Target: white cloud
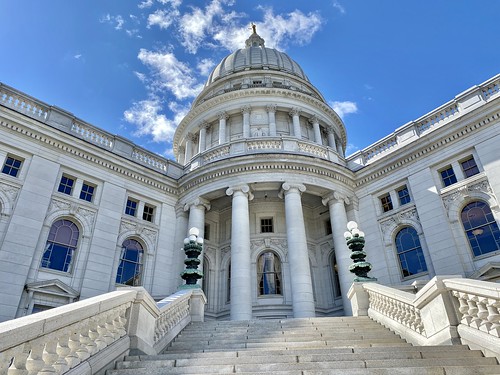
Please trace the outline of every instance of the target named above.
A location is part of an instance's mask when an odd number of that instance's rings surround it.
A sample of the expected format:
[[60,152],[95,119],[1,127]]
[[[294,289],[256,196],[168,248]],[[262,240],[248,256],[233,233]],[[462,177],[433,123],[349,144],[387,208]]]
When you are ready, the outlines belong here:
[[138,5],[139,8],[142,9],[151,7],[153,4],[153,0],[146,0],[144,1],[139,4]]
[[357,105],[355,102],[347,101],[339,102],[341,101],[331,101],[333,102],[329,102],[329,104],[341,118],[343,118],[348,114],[357,113],[358,110]]
[[360,150],[360,148],[358,146],[348,143],[345,152],[346,156],[348,156],[354,154],[355,152]]
[[334,8],[338,10],[341,14],[345,14],[346,12],[345,8],[339,1],[335,0],[333,0],[333,2],[332,4]]
[[197,67],[197,68],[202,76],[208,76],[212,69],[215,65],[215,63],[212,59],[206,58],[198,62]]
[[162,104],[159,99],[156,98],[134,102],[132,107],[124,112],[124,117],[127,122],[134,124],[137,128],[135,135],[139,136],[150,135],[152,136],[154,142],[171,142],[176,128],[178,124],[174,121],[167,118],[164,114],[160,113],[162,108]]
[[174,22],[176,18],[178,18],[180,14],[178,10],[176,9],[169,11],[161,10],[157,10],[153,13],[148,15],[148,20],[147,27],[149,28],[152,26],[156,25],[160,27],[160,29],[166,29]]
[[151,69],[151,78],[149,81],[149,88],[152,90],[168,90],[179,100],[194,97],[202,90],[203,85],[198,83],[196,78],[188,65],[178,60],[172,52],[153,52],[145,49],[141,49],[138,56],[141,61]]
[[82,58],[82,54],[77,54],[73,56],[75,57],[73,58],[77,59],[77,60]]
[[122,29],[125,22],[125,21],[121,15],[113,16],[109,14],[104,15],[106,16],[102,16],[99,20],[100,23],[107,23],[113,25],[116,30],[120,30]]
[[169,4],[173,7],[176,8],[177,8],[181,5],[182,1],[183,0],[158,0],[158,2],[164,5]]

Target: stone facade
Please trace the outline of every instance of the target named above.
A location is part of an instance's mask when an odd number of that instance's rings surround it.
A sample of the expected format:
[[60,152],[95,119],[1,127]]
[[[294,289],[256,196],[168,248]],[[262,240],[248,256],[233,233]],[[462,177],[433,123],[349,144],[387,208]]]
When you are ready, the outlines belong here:
[[[265,47],[263,40],[254,33],[245,47],[229,56],[214,69],[204,89],[178,127],[174,139],[175,161],[164,159],[120,137],[109,134],[56,107],[52,107],[10,87],[0,85],[0,257],[0,321],[112,291],[120,284],[141,285],[157,300],[175,292],[182,281],[179,275],[184,266],[181,247],[190,227],[197,227],[205,240],[202,265],[205,275],[202,285],[208,300],[206,319],[236,319],[349,315],[351,310],[347,295],[354,276],[347,271],[351,261],[343,235],[348,221],[355,220],[366,234],[367,260],[373,264],[371,275],[383,284],[400,286],[431,279],[437,275],[456,275],[498,281],[500,258],[498,195],[500,191],[500,75],[466,91],[435,110],[403,126],[370,147],[346,158],[344,154],[347,140],[344,124],[296,63],[285,54]],[[468,208],[487,210],[487,222],[472,230],[474,238],[464,230],[463,221]],[[481,234],[493,233],[481,244]],[[405,239],[411,238],[415,246],[409,247]]]

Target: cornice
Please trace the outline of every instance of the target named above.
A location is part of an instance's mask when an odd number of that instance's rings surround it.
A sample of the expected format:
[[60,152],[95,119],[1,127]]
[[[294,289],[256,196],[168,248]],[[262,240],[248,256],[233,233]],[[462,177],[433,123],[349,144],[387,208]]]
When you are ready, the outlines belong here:
[[[63,141],[56,139],[50,136],[34,130],[20,124],[14,124],[6,120],[0,120],[0,126],[8,130],[32,139],[58,150],[92,163],[121,175],[135,180],[167,193],[174,195],[178,195],[178,188],[147,177],[143,174],[135,172],[130,168],[125,167],[97,155],[97,153],[94,154]],[[104,150],[99,149],[99,154],[114,155]],[[96,147],[91,144],[85,145],[90,149]],[[153,170],[149,172],[155,173]],[[65,133],[63,136],[67,136]]]
[[186,127],[194,121],[198,117],[220,104],[225,104],[232,100],[242,98],[246,98],[254,96],[262,98],[277,97],[294,99],[310,105],[328,115],[330,119],[338,128],[344,148],[347,143],[347,137],[344,124],[336,112],[324,102],[309,95],[304,94],[300,92],[287,89],[261,87],[263,88],[248,88],[229,92],[209,99],[195,107],[186,115],[177,128],[173,141],[174,153],[177,153],[181,134],[185,131]]
[[[440,137],[439,139],[432,142],[429,141],[428,137],[432,137],[432,133],[418,141],[400,149],[400,150],[390,154],[373,164],[354,172],[356,175],[365,174],[370,170],[369,174],[361,178],[356,180],[355,186],[358,187],[377,179],[386,174],[404,167],[418,159],[438,151],[444,146],[454,143],[467,136],[471,133],[485,126],[492,124],[496,120],[500,119],[500,111],[482,117],[481,119],[472,121],[466,125],[459,128],[452,132],[448,132]],[[387,165],[388,161],[397,158],[395,163]],[[418,149],[410,147],[420,144]],[[384,162],[384,165],[378,166],[375,165]]]
[[330,162],[319,163],[317,159],[311,158],[317,163],[313,164],[310,157],[303,155],[293,155],[294,161],[285,160],[286,155],[280,154],[261,154],[257,155],[244,155],[216,161],[197,169],[186,175],[179,180],[179,192],[181,196],[196,187],[204,186],[218,179],[232,176],[259,173],[276,173],[280,172],[297,173],[304,173],[318,178],[323,178],[330,181],[336,181],[350,188],[354,188],[353,179],[353,173],[346,169],[342,170],[343,167],[334,165]]

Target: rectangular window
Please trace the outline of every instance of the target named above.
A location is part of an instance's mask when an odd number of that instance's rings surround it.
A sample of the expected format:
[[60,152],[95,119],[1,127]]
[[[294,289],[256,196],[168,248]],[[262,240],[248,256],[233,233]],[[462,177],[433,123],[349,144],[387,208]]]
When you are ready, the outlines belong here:
[[209,224],[205,224],[204,227],[204,239],[206,240],[210,240],[210,226]]
[[75,179],[66,175],[62,175],[60,183],[58,189],[59,192],[70,195],[72,194],[72,190],[74,185]]
[[475,161],[473,157],[471,155],[471,157],[465,160],[460,163],[465,177],[466,178],[470,177],[479,173],[479,170]]
[[136,200],[128,199],[127,202],[125,213],[126,214],[132,216],[136,216],[136,214],[138,203]]
[[154,212],[154,207],[146,204],[144,205],[143,216],[143,220],[150,221],[148,222],[153,222]]
[[6,160],[2,169],[2,173],[15,177],[17,177],[18,174],[21,167],[22,161],[22,160],[15,158],[11,156],[8,156]]
[[83,182],[82,188],[80,194],[80,199],[90,202],[92,202],[94,194],[95,189],[95,185],[90,184],[86,182]]
[[387,194],[379,198],[382,206],[383,212],[387,212],[393,209],[393,206],[390,194]]
[[400,205],[403,205],[409,203],[411,200],[407,186],[406,185],[397,190],[397,192],[399,199]]
[[440,173],[444,187],[446,187],[451,185],[457,182],[457,179],[454,172],[452,167],[450,166],[449,166],[444,169],[440,171]]
[[264,218],[262,219],[261,220],[261,233],[272,233],[274,232],[273,227],[273,218]]
[[326,235],[331,235],[332,233],[331,221],[329,218],[326,222],[325,220],[325,231]]

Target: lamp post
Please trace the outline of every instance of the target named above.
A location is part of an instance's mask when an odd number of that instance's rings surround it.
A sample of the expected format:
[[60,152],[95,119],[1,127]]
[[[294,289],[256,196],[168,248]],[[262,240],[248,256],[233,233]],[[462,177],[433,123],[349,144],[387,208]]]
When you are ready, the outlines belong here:
[[376,281],[377,279],[368,276],[368,272],[371,270],[372,266],[370,263],[365,261],[366,253],[363,249],[365,244],[365,236],[364,232],[360,231],[356,222],[352,221],[347,223],[347,230],[344,234],[348,248],[352,251],[350,257],[353,261],[353,264],[349,266],[349,271],[355,274],[354,282],[359,282]]
[[181,277],[185,280],[186,284],[179,287],[182,289],[195,289],[200,288],[200,285],[196,282],[203,277],[203,272],[197,269],[201,261],[198,258],[202,251],[203,243],[203,238],[199,237],[199,230],[193,227],[189,231],[189,237],[184,239],[184,247],[183,249],[187,257],[184,262],[186,269],[181,273]]

